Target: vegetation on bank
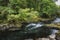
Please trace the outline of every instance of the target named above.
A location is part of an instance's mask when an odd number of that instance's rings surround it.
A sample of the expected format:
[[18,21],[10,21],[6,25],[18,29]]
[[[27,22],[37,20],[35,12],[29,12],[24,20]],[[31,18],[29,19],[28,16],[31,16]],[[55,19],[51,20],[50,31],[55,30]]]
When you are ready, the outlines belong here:
[[57,6],[53,0],[0,0],[0,24],[14,24],[18,26],[19,25],[24,22],[28,23],[29,22],[39,22],[39,21],[47,19],[47,20],[53,18],[58,17],[56,16],[60,16],[60,12],[58,11],[60,11],[60,7]]
[[50,24],[44,24],[48,27],[54,27],[59,29],[60,31],[60,23],[52,23]]

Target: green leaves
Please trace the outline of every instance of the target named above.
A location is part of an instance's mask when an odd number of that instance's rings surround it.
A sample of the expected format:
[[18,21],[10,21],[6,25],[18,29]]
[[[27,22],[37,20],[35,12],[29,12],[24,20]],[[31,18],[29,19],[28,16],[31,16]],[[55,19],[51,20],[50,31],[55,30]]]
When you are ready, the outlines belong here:
[[16,7],[25,8],[27,5],[27,1],[25,0],[9,0],[10,3],[12,7]]
[[[48,17],[49,18],[54,17],[55,13],[56,15],[56,10],[57,8],[55,3],[51,0],[5,0],[7,1],[3,0],[0,0],[0,2],[4,2],[4,4],[1,4],[0,7],[0,18],[1,20],[10,21],[14,20],[16,22],[37,22],[39,19],[39,17],[46,17],[44,18]],[[2,6],[5,5],[7,6]]]
[[33,10],[34,9],[25,8],[27,9],[20,9],[19,12],[20,20],[26,21],[27,22],[31,22],[38,21],[38,17],[39,13],[38,12]]
[[39,15],[38,11],[34,11],[33,7],[32,9],[26,8],[24,9],[19,9],[18,14],[8,14],[7,17],[7,22],[11,23],[15,23],[28,22],[37,22],[39,19]]
[[0,6],[7,6],[9,2],[9,0],[0,0]]
[[[55,3],[51,0],[42,0],[40,6],[41,6],[40,11],[41,13],[39,14],[44,14],[40,16],[43,16],[45,13],[47,17],[48,16],[50,18],[55,16],[51,16],[56,14],[56,9],[57,11],[56,7],[57,8]],[[46,18],[45,15],[44,17]]]

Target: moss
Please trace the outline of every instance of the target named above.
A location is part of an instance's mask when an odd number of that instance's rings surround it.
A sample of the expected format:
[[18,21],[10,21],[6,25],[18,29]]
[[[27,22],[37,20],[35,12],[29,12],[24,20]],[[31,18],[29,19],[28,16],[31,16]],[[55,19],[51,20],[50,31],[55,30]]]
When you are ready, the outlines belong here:
[[46,26],[55,27],[60,29],[60,23],[53,23],[49,24],[46,24]]

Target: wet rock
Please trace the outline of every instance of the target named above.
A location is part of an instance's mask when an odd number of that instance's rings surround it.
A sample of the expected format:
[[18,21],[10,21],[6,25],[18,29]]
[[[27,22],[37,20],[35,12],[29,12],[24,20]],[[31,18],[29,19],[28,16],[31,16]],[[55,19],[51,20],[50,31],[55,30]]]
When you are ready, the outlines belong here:
[[27,40],[34,40],[32,39],[24,39]]
[[59,33],[56,34],[56,38],[54,39],[59,40],[60,40],[60,30]]
[[20,30],[20,28],[12,24],[8,25],[9,24],[0,24],[0,31],[11,30],[12,31],[16,30]]

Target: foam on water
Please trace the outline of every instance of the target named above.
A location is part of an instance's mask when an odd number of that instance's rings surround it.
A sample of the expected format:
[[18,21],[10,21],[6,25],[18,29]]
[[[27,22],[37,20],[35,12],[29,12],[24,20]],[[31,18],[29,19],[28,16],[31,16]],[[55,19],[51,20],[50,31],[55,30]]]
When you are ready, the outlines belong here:
[[60,18],[56,18],[53,22],[54,23],[59,23],[60,22]]
[[27,30],[31,30],[44,26],[42,25],[44,24],[40,23],[35,24],[37,23],[32,23],[28,25],[25,27],[30,28]]
[[36,24],[36,26],[30,29],[34,29],[44,26],[42,24]]
[[50,30],[52,31],[52,34],[58,33],[58,30],[54,29]]
[[58,30],[54,29],[50,30],[52,31],[51,35],[48,36],[51,38],[55,38],[56,37],[56,33],[58,33]]

